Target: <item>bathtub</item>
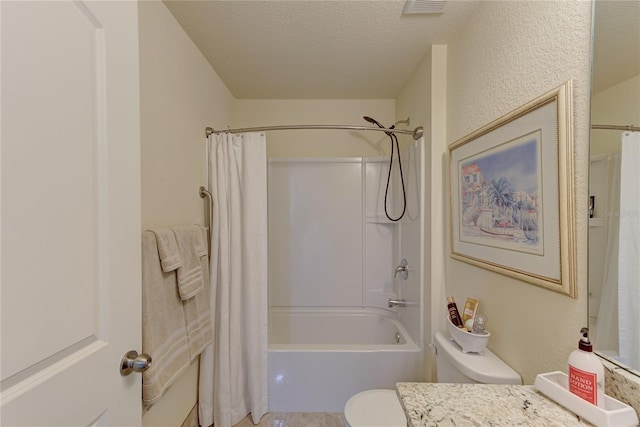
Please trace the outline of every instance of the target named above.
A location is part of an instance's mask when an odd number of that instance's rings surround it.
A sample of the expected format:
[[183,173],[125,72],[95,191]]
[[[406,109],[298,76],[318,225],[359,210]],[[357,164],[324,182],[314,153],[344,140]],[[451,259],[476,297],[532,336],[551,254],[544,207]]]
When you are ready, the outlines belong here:
[[377,388],[395,388],[395,382],[422,381],[422,354],[420,349],[397,319],[395,313],[384,309],[368,308],[293,308],[271,307],[269,315],[269,349],[268,353],[269,411],[274,412],[342,412],[349,397],[363,390]]

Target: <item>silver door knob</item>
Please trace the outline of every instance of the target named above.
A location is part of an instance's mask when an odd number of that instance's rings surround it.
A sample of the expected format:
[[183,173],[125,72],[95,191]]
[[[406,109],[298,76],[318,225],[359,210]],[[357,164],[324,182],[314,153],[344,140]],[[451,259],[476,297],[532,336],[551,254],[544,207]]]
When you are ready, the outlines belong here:
[[134,372],[144,372],[151,366],[152,360],[151,356],[145,353],[139,354],[134,350],[133,350],[126,353],[122,359],[120,366],[120,372],[122,376],[126,376]]

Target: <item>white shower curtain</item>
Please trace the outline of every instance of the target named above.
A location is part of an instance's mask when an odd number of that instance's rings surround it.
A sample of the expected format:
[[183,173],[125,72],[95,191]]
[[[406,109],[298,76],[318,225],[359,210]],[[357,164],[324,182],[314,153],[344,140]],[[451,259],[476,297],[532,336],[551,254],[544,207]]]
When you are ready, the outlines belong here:
[[640,172],[638,166],[640,162],[640,132],[624,132],[622,138],[621,175],[620,183],[619,264],[618,277],[619,281],[618,296],[618,317],[619,331],[620,361],[628,365],[637,367],[640,362],[640,335],[637,330],[640,323],[640,284],[638,280],[640,273]]
[[201,426],[231,427],[251,412],[253,422],[257,424],[268,409],[267,362],[267,188],[266,143],[264,133],[210,135],[207,142],[209,179],[208,185],[214,202],[211,232],[211,300],[214,341],[202,354],[200,363],[199,412]]
[[618,332],[618,276],[619,222],[620,216],[614,213],[619,210],[620,202],[620,153],[615,153],[608,157],[609,164],[607,177],[610,189],[606,205],[609,212],[605,215],[606,227],[606,241],[604,267],[599,307],[596,324],[592,336],[596,346],[596,350],[604,352],[612,356],[617,357],[619,353],[619,344],[617,330]]

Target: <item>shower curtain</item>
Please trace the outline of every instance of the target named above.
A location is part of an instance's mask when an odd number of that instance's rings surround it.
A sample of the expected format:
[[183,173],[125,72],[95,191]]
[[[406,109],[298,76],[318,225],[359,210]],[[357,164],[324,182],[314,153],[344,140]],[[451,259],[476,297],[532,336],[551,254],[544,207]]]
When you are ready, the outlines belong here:
[[606,227],[606,241],[604,267],[599,307],[596,324],[592,336],[597,349],[617,358],[619,351],[618,334],[613,332],[618,330],[618,260],[619,238],[619,216],[611,213],[618,210],[620,205],[620,165],[621,157],[619,152],[608,156],[609,167],[608,172],[608,186],[611,190],[608,194],[607,207],[609,214],[605,215]]
[[621,174],[620,183],[619,263],[618,276],[619,280],[618,295],[618,310],[620,361],[628,365],[637,366],[640,361],[640,335],[637,328],[640,323],[640,284],[638,280],[640,273],[639,261],[640,255],[640,188],[638,184],[640,180],[640,132],[624,132],[622,138]]
[[266,143],[264,133],[210,135],[207,141],[208,163],[208,185],[214,202],[211,229],[211,300],[214,341],[202,354],[200,363],[199,412],[201,426],[231,427],[251,412],[253,422],[257,424],[268,409],[267,360],[267,194]]

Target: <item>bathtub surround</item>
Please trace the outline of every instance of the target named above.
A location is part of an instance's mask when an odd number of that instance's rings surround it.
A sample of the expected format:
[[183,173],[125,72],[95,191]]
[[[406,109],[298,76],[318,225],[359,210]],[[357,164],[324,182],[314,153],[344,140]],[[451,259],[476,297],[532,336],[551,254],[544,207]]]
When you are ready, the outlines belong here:
[[[269,249],[269,306],[363,306],[363,275],[362,260],[363,256],[362,199],[362,159],[339,158],[335,159],[313,159],[269,160],[269,233],[271,237]],[[377,287],[390,286],[387,280]]]
[[[423,206],[424,141],[420,140],[403,151],[407,204],[406,216],[399,222],[392,222],[384,215],[384,198],[389,159],[381,158],[301,158],[271,159],[269,163],[269,202],[270,264],[269,297],[271,313],[269,359],[270,411],[340,411],[351,395],[369,388],[389,388],[401,378],[421,379],[422,299]],[[402,198],[397,175],[393,175],[388,202],[393,216],[401,209]],[[407,279],[393,273],[403,257],[409,260]],[[389,309],[389,299],[406,299],[406,307]],[[386,322],[397,323],[388,334],[382,334]],[[351,336],[345,334],[355,322],[360,325]],[[341,319],[342,327],[328,328],[336,319]],[[365,343],[358,341],[369,334],[375,340]],[[386,366],[390,369],[372,371],[371,366]],[[393,342],[397,330],[401,344]],[[324,310],[324,318],[312,310]],[[365,316],[374,322],[360,323]],[[309,391],[308,383],[317,384]]]
[[203,352],[201,359],[199,393],[199,412],[201,424],[207,426],[214,424],[218,427],[232,427],[250,412],[255,424],[268,411],[267,394],[267,234],[266,141],[264,133],[244,134],[211,134],[207,141],[209,179],[208,188],[213,197],[211,241],[211,305],[213,312],[211,319],[214,331],[214,343]]
[[[421,308],[423,269],[421,265],[424,243],[421,237],[424,217],[423,200],[424,141],[420,140],[403,151],[407,201],[407,215],[398,223],[393,223],[384,216],[384,197],[388,168],[388,159],[376,157],[372,158],[307,158],[269,159],[269,233],[276,238],[270,240],[269,255],[269,299],[271,307],[376,307],[388,309],[388,300],[402,298],[410,302],[407,307],[395,309],[415,342],[421,343],[422,312]],[[400,209],[402,199],[395,167],[388,201],[394,212]],[[409,262],[407,280],[393,273],[404,257]]]

